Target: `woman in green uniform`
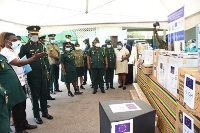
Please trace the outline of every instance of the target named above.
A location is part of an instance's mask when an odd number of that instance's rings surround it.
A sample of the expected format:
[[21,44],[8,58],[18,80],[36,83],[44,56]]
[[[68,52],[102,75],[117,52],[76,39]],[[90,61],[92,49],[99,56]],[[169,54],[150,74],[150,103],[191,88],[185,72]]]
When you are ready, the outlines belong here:
[[76,88],[79,88],[78,83],[78,77],[80,80],[80,88],[82,89],[86,89],[83,87],[83,83],[84,69],[84,53],[80,48],[80,46],[78,42],[76,42],[75,45],[75,51],[72,51],[72,53],[75,57],[76,71],[77,78],[76,81]]
[[76,72],[75,61],[75,57],[72,53],[71,50],[71,46],[70,44],[66,42],[67,43],[63,43],[64,48],[65,48],[60,57],[60,61],[62,68],[65,81],[67,89],[68,89],[68,96],[74,97],[72,96],[74,96],[70,90],[70,84],[71,82],[73,86],[75,91],[74,93],[75,95],[84,93],[82,91],[81,93],[77,87],[76,89]]

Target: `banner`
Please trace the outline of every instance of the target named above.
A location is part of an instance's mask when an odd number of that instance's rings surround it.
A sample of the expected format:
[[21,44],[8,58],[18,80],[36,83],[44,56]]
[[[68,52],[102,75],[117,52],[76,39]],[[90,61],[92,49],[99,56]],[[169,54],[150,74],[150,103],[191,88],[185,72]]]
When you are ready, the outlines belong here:
[[181,8],[168,16],[168,32],[169,30],[168,37],[168,50],[171,51],[184,51],[185,45],[185,22],[184,11],[184,7]]
[[200,73],[200,23],[196,25],[196,48],[198,48],[198,69]]

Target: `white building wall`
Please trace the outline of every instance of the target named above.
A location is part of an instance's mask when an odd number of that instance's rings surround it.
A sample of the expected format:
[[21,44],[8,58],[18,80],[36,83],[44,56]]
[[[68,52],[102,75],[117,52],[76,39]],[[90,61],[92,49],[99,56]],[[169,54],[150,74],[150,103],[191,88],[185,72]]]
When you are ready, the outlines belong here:
[[100,41],[101,46],[102,45],[105,44],[105,40],[108,39],[110,39],[110,36],[118,36],[122,31],[122,27],[97,27],[96,30],[96,37],[98,37]]

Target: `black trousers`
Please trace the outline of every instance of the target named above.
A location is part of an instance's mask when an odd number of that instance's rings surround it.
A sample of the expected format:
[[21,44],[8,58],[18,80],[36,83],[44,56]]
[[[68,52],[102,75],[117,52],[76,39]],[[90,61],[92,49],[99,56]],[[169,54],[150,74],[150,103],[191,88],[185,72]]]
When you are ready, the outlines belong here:
[[[83,82],[86,83],[87,81],[87,75],[88,67],[86,63],[84,66],[84,78]],[[89,71],[90,77],[91,79],[91,71]]]
[[[28,121],[26,119],[26,111],[25,113],[26,107],[26,100],[20,103],[15,105],[12,109],[12,113],[15,129],[15,131],[19,132],[24,130],[24,128],[28,123]],[[22,87],[25,93],[25,86],[22,86]]]

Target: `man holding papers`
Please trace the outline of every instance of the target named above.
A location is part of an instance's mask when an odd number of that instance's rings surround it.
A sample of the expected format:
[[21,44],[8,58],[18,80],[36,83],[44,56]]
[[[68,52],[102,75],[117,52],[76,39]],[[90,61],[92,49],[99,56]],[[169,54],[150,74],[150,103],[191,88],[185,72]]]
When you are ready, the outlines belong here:
[[[20,66],[22,66],[32,62],[33,61],[38,58],[39,58],[45,54],[45,53],[36,53],[33,57],[26,60],[20,60],[20,59],[17,53],[14,51],[16,47],[18,44],[16,36],[12,33],[5,33],[4,40],[5,43],[1,51],[1,54],[7,58],[9,64],[10,64],[17,75],[18,78],[21,84],[23,90],[25,93],[25,75],[23,67]],[[12,108],[13,119],[15,124],[15,128],[16,132],[21,132],[25,130],[26,129],[33,129],[37,127],[36,125],[29,125],[26,119],[26,111],[25,113],[26,106],[26,100],[16,105]]]

